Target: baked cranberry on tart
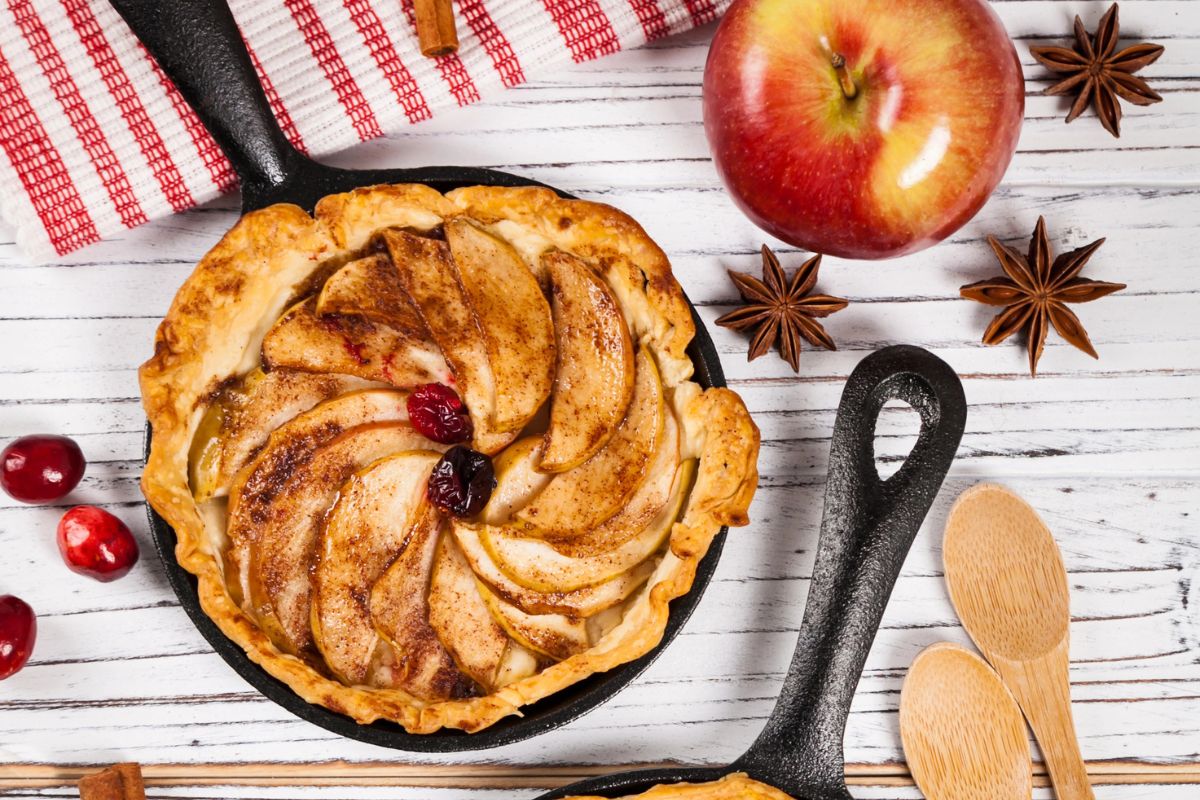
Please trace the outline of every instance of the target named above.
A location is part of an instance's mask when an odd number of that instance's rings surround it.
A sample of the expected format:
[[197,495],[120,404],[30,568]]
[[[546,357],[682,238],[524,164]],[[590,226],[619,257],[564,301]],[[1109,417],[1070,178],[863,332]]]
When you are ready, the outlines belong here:
[[366,723],[385,718],[416,734],[451,728],[476,731],[584,678],[638,658],[662,640],[670,600],[689,591],[699,561],[722,525],[742,525],[757,482],[758,432],[738,395],[726,389],[700,389],[686,350],[696,330],[666,257],[634,221],[608,206],[562,198],[543,188],[468,187],[444,195],[422,184],[370,187],[322,199],[313,215],[284,204],[249,213],[204,257],[180,290],[157,333],[154,355],[140,370],[143,399],[154,433],[142,485],[150,504],[176,529],[178,563],[197,576],[203,610],[262,667],[306,699]]

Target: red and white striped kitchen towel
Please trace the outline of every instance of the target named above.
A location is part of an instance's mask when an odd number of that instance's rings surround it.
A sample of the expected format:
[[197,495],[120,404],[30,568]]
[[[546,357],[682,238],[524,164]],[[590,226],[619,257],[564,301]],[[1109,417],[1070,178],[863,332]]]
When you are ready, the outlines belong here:
[[[236,187],[232,168],[190,109],[106,0],[0,0],[0,210],[26,255],[37,259],[58,257],[117,232],[196,205]],[[301,150],[320,156],[426,119],[445,108],[470,104],[503,87],[511,87],[558,66],[585,61],[712,21],[731,0],[455,0],[461,48],[457,54],[430,60],[419,54],[411,0],[232,0],[231,5],[282,129]]]

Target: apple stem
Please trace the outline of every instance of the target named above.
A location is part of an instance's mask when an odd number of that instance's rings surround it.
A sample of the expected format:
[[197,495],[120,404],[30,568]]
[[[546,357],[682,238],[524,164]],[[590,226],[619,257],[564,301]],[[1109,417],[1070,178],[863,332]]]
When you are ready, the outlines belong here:
[[851,100],[855,98],[858,92],[858,88],[846,65],[846,61],[843,55],[839,53],[834,53],[831,59],[832,64],[838,77],[843,93],[847,100]]

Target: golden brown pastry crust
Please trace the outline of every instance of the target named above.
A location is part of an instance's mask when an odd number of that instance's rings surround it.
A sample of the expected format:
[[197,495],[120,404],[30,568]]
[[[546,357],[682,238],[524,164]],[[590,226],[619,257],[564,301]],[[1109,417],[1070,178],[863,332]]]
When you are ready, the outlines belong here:
[[[279,205],[246,214],[202,260],[179,291],[157,333],[154,355],[139,371],[144,405],[153,429],[150,455],[141,481],[145,497],[176,531],[178,563],[197,577],[200,602],[207,615],[256,662],[307,700],[367,723],[384,717],[417,734],[447,727],[477,731],[588,676],[636,659],[659,643],[666,625],[670,601],[691,589],[698,563],[722,525],[742,525],[757,482],[758,432],[738,395],[726,389],[701,390],[687,381],[693,370],[685,351],[695,331],[689,309],[665,255],[630,217],[605,205],[559,198],[547,189],[470,187],[443,195],[424,185],[369,187],[322,199],[312,218],[296,206]],[[188,485],[188,451],[201,414],[220,383],[254,367],[262,335],[326,259],[347,256],[364,246],[377,229],[393,226],[429,231],[458,212],[505,232],[522,234],[523,258],[554,246],[584,258],[606,276],[621,300],[635,338],[654,351],[667,388],[676,390],[675,407],[699,463],[698,476],[681,519],[673,528],[669,549],[616,628],[585,651],[483,697],[426,703],[400,690],[348,686],[324,676],[299,659],[281,651],[233,599],[225,582],[221,562]]]
[[[617,800],[792,800],[790,796],[775,788],[754,780],[743,773],[734,773],[716,781],[695,784],[689,783],[681,783],[657,786],[641,794],[624,797]],[[573,796],[567,800],[603,800],[594,796]]]

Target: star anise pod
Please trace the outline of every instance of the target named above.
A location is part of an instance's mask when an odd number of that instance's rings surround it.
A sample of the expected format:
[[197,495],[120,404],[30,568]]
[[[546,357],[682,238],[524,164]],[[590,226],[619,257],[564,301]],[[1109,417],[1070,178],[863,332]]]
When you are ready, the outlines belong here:
[[1105,242],[1103,238],[1051,260],[1049,243],[1043,218],[1039,217],[1026,257],[989,235],[988,240],[1007,277],[999,277],[963,286],[960,290],[962,296],[988,305],[1006,307],[986,329],[982,342],[987,345],[999,344],[1021,328],[1027,329],[1027,343],[1031,376],[1036,376],[1037,363],[1043,352],[1048,326],[1052,326],[1068,342],[1094,358],[1098,356],[1080,320],[1065,304],[1090,302],[1125,288],[1125,284],[1096,281],[1077,277],[1091,256]]
[[738,331],[754,329],[747,360],[754,360],[768,351],[778,339],[781,357],[797,372],[801,337],[815,347],[836,350],[836,345],[816,318],[826,317],[846,307],[848,303],[846,299],[820,294],[810,294],[816,283],[821,260],[820,254],[810,258],[788,280],[775,254],[764,244],[761,251],[763,262],[763,280],[730,270],[729,275],[746,302],[743,306],[718,318],[715,324]]
[[1143,106],[1159,102],[1163,99],[1142,79],[1132,74],[1157,60],[1165,50],[1162,46],[1150,43],[1135,44],[1113,54],[1119,38],[1118,5],[1114,3],[1102,17],[1094,37],[1090,38],[1079,16],[1075,17],[1074,30],[1076,42],[1073,49],[1053,46],[1034,46],[1029,49],[1035,59],[1051,71],[1067,75],[1064,79],[1046,89],[1045,94],[1060,95],[1075,91],[1077,96],[1066,119],[1068,123],[1077,118],[1091,102],[1103,126],[1115,137],[1119,137],[1122,112],[1119,100],[1124,99],[1136,105]]

